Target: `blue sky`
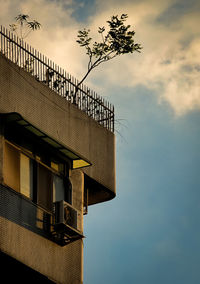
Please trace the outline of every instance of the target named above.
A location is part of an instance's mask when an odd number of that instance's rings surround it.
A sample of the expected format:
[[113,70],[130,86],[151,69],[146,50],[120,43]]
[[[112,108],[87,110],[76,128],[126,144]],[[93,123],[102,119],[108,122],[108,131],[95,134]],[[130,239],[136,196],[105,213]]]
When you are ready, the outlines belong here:
[[[86,224],[85,273],[86,283],[141,283],[198,283],[200,276],[198,264],[200,259],[200,246],[199,217],[200,211],[199,200],[200,196],[199,191],[200,182],[199,171],[200,162],[199,145],[199,130],[200,113],[196,111],[176,120],[172,119],[166,106],[158,106],[154,96],[138,93],[135,97],[131,112],[127,102],[127,113],[133,120],[128,120],[129,124],[123,133],[127,141],[118,142],[117,153],[117,195],[116,199],[108,203],[89,208]],[[98,263],[93,260],[97,257]]]
[[200,282],[200,225],[199,221],[200,209],[200,88],[199,80],[200,76],[200,6],[199,1],[173,0],[162,1],[154,0],[123,0],[90,0],[86,1],[78,0],[38,0],[6,1],[0,0],[1,6],[0,16],[4,25],[8,25],[20,10],[33,16],[43,24],[43,29],[30,37],[30,43],[79,79],[84,72],[87,59],[75,42],[75,37],[78,29],[85,27],[95,28],[104,25],[107,19],[114,14],[129,13],[129,22],[136,29],[136,38],[144,47],[142,53],[122,57],[101,67],[88,77],[87,84],[115,105],[116,115],[116,138],[117,144],[116,155],[117,197],[112,201],[89,207],[89,213],[84,218],[85,232],[86,238],[84,242],[84,283],[89,284],[133,284],[196,284]]

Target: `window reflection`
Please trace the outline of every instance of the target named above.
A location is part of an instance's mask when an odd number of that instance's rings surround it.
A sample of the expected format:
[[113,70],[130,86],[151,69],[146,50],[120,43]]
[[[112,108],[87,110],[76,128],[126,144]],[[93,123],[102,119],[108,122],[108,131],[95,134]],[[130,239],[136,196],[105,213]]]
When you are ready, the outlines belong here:
[[64,200],[65,200],[65,191],[64,182],[62,178],[56,175],[54,175],[53,178],[53,202]]

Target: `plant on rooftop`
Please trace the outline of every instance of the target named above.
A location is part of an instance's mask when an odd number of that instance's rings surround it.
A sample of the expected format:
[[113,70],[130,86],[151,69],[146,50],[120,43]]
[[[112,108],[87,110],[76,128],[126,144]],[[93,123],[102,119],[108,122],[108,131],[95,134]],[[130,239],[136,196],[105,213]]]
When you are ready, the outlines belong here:
[[[30,19],[29,15],[21,14],[20,14],[15,17],[15,23],[9,25],[11,32],[15,33],[19,39],[21,44],[21,41],[22,43],[24,39],[27,38],[32,31],[35,31],[41,28],[41,24],[38,21],[34,20],[30,20]],[[34,70],[33,69],[34,59],[32,58],[27,58],[25,61],[24,65],[23,63],[23,68],[30,73],[33,73]],[[18,63],[19,55],[19,49],[16,60],[16,63]]]
[[109,61],[120,55],[131,53],[136,52],[134,51],[140,52],[142,48],[140,44],[134,42],[134,38],[135,32],[134,30],[130,30],[131,26],[129,25],[125,25],[125,21],[127,20],[128,16],[127,14],[123,14],[119,17],[118,15],[111,17],[111,20],[107,21],[109,29],[106,33],[106,27],[99,27],[98,32],[102,39],[98,42],[96,41],[92,43],[92,39],[90,36],[90,30],[85,29],[78,31],[78,38],[77,43],[82,47],[86,49],[86,54],[88,55],[89,59],[86,73],[81,80],[77,85],[75,95],[77,94],[78,88],[83,82],[94,68],[105,62]]
[[29,15],[21,14],[20,14],[15,17],[15,23],[8,25],[10,26],[10,30],[16,34],[20,39],[20,40],[24,40],[31,32],[37,30],[41,28],[41,24],[38,21],[34,20],[29,20]]

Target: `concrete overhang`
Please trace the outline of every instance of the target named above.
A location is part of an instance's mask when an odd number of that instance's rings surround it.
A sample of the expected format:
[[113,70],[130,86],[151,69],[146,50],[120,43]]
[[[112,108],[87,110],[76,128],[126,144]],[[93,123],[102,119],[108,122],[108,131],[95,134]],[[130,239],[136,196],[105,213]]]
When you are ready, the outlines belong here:
[[92,165],[90,161],[78,153],[63,145],[62,144],[39,129],[22,117],[19,113],[13,112],[11,113],[0,113],[0,116],[3,117],[6,124],[14,123],[14,125],[19,125],[30,132],[42,141],[48,144],[56,150],[62,157],[67,159],[71,161],[72,169],[78,169],[90,166]]
[[92,165],[81,168],[85,176],[86,184],[88,188],[88,204],[90,205],[109,200],[115,197],[116,193],[115,137],[114,133],[100,125],[91,117],[63,97],[59,95],[42,82],[38,82],[33,76],[7,59],[0,55],[0,113],[18,113],[22,118],[47,136],[51,138],[82,159]]

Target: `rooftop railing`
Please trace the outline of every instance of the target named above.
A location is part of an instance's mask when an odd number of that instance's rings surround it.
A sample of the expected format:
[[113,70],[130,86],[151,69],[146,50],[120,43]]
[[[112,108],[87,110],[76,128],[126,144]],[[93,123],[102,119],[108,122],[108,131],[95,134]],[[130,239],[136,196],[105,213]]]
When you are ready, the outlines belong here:
[[83,84],[78,87],[77,88],[78,80],[65,71],[53,62],[43,55],[5,28],[1,26],[0,31],[0,52],[7,58],[29,73],[38,81],[42,82],[64,99],[73,104],[79,109],[83,111],[101,125],[114,133],[114,106],[98,95],[93,91]]

